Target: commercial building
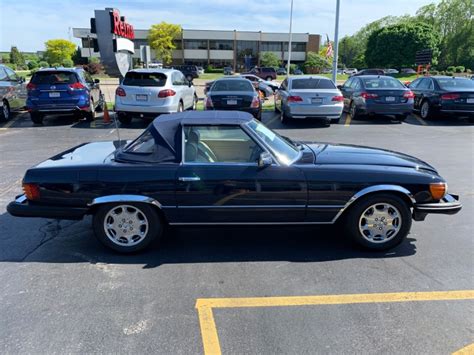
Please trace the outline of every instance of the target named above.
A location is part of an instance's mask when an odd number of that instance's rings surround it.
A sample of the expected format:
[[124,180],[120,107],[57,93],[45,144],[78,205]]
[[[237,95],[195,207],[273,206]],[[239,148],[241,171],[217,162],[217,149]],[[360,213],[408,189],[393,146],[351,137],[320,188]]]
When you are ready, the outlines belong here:
[[[181,38],[175,40],[176,49],[172,53],[173,64],[191,64],[205,67],[209,65],[216,67],[230,66],[237,70],[250,66],[260,65],[260,55],[265,52],[273,52],[281,61],[287,61],[289,33],[271,33],[267,32],[202,30],[182,29]],[[292,33],[292,49],[291,62],[296,64],[305,62],[307,53],[311,51],[318,52],[321,42],[321,35],[305,33]],[[82,57],[99,56],[99,53],[94,51],[93,44],[95,36],[88,28],[73,28],[73,36],[82,40]],[[139,46],[148,45],[147,40],[148,30],[135,30],[135,37],[134,41],[135,51],[134,57],[139,58]],[[157,59],[152,51],[152,59]]]

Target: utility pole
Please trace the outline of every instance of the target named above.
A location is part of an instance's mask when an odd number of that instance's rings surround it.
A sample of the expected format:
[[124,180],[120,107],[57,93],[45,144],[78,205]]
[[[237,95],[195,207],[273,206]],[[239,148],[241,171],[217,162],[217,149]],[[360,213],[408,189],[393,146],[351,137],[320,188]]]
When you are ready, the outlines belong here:
[[338,56],[338,50],[339,22],[340,2],[340,0],[337,0],[336,9],[335,30],[334,45],[333,56],[334,54],[333,60],[333,64],[332,79],[335,85],[337,82],[337,76]]
[[289,36],[288,51],[287,70],[287,77],[289,77],[290,73],[291,56],[292,38],[292,23],[293,5],[293,0],[291,0],[290,17]]

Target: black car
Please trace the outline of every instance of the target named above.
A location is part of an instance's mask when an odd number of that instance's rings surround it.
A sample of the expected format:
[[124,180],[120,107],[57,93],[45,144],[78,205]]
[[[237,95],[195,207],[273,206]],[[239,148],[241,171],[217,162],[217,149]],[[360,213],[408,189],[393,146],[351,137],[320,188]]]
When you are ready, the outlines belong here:
[[181,71],[188,81],[191,81],[196,78],[199,78],[199,71],[197,66],[193,65],[177,65],[172,68]]
[[231,78],[224,78],[214,81],[207,94],[204,106],[206,110],[236,110],[250,113],[259,120],[261,120],[262,112],[262,101],[259,94],[251,82],[247,79],[236,77]]
[[7,211],[14,216],[66,219],[79,219],[92,214],[95,234],[103,244],[120,252],[131,252],[143,249],[163,234],[165,225],[278,225],[333,224],[342,222],[349,236],[364,247],[381,250],[391,248],[402,242],[410,231],[412,220],[421,221],[430,213],[455,214],[462,208],[457,196],[448,194],[446,182],[432,166],[414,157],[392,151],[356,146],[308,142],[295,142],[271,130],[247,113],[232,111],[191,111],[157,118],[137,139],[125,145],[118,142],[99,142],[83,144],[56,155],[27,171],[23,180],[24,193],[8,205]]
[[382,69],[363,69],[352,75],[353,76],[371,75],[385,75],[385,71]]
[[429,119],[441,113],[457,116],[468,116],[472,122],[474,119],[474,81],[467,78],[444,76],[421,77],[413,81],[408,87],[414,92],[415,96],[414,109],[420,112],[420,116],[424,119]]
[[235,73],[232,67],[224,67],[223,70],[223,74],[226,75],[234,75]]
[[287,72],[286,68],[280,68],[276,69],[277,76],[278,75],[286,75],[287,73]]
[[411,113],[413,109],[413,100],[414,96],[413,92],[398,80],[388,76],[375,76],[373,75],[359,76],[354,75],[345,82],[343,86],[338,86],[344,98],[344,109],[349,111],[353,119],[357,119],[361,115],[393,115],[400,120],[405,120]]

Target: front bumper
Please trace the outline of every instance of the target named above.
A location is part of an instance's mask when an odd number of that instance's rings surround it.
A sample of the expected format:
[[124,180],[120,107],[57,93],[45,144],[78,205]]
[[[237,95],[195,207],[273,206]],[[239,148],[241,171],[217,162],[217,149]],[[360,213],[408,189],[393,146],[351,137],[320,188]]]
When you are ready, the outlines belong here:
[[425,219],[426,215],[431,213],[436,214],[446,214],[450,215],[458,213],[462,209],[462,205],[459,201],[459,196],[452,194],[447,194],[440,202],[436,203],[425,203],[415,204],[413,211],[413,219],[416,221],[422,221]]
[[12,215],[18,217],[36,217],[58,219],[63,219],[78,220],[83,218],[87,213],[89,209],[85,208],[62,206],[39,205],[31,204],[23,194],[17,197],[16,200],[9,203],[6,210]]

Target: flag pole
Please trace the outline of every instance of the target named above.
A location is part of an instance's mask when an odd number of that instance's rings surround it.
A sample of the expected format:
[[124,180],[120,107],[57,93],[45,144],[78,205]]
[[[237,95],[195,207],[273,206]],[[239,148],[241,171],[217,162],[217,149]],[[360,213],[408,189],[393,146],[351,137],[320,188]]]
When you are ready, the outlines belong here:
[[333,64],[332,79],[335,85],[337,82],[337,76],[338,56],[338,50],[339,22],[340,2],[340,0],[337,0],[336,7],[335,31],[334,44],[334,51]]
[[291,0],[290,17],[289,36],[288,51],[287,70],[287,77],[289,77],[290,73],[291,56],[292,38],[292,23],[293,5],[293,0]]

